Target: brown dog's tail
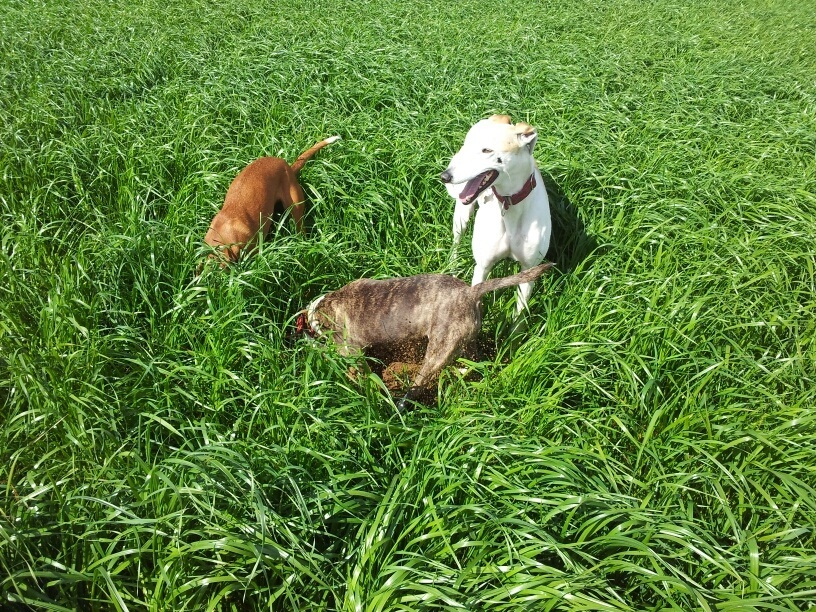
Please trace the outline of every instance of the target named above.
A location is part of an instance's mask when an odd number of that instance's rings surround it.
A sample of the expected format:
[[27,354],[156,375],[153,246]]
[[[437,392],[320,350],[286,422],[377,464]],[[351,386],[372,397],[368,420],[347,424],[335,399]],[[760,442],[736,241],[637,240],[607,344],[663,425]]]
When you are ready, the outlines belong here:
[[487,293],[527,282],[532,282],[540,276],[546,271],[554,267],[555,264],[547,262],[507,277],[487,280],[472,287],[471,290],[480,298]]
[[340,139],[340,136],[332,136],[319,142],[301,154],[293,164],[291,164],[291,169],[297,174],[298,174],[307,161],[308,161],[322,148]]

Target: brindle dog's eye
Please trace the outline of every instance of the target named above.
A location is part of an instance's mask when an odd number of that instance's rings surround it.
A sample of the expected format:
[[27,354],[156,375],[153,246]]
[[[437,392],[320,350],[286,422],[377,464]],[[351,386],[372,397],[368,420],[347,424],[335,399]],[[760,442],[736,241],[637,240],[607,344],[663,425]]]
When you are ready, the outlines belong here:
[[490,154],[493,153],[493,150],[488,148],[484,148],[483,150],[482,148],[482,153],[486,154]]

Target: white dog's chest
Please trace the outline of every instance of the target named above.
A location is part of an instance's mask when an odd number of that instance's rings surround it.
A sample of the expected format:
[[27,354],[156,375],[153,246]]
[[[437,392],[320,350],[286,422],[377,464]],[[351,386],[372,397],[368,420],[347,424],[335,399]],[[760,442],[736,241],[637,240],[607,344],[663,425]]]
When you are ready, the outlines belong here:
[[543,213],[548,212],[546,201],[535,207],[530,206],[532,202],[506,208],[491,194],[480,199],[475,221],[473,248],[481,250],[487,249],[507,255],[511,253],[521,255],[531,248],[538,250],[542,241],[548,242],[548,219],[540,219]]

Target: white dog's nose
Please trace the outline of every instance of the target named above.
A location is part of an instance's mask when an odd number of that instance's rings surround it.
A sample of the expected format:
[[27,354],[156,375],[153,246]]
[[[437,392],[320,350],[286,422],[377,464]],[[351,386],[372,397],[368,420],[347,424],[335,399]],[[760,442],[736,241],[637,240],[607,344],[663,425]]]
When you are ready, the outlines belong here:
[[447,169],[445,171],[441,173],[440,178],[443,183],[450,183],[452,180],[452,176],[451,172]]

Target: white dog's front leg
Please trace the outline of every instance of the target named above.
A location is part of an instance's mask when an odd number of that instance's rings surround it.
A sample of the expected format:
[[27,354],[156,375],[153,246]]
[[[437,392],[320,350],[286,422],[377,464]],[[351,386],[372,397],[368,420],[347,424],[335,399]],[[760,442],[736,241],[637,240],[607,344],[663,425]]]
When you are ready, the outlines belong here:
[[496,263],[510,255],[509,245],[501,214],[501,210],[497,202],[490,198],[486,198],[481,203],[475,219],[472,242],[472,251],[475,262],[475,266],[472,284],[477,284],[485,280]]
[[453,224],[453,242],[454,248],[458,246],[460,242],[462,233],[464,232],[473,213],[474,205],[463,205],[458,199],[455,205]]

